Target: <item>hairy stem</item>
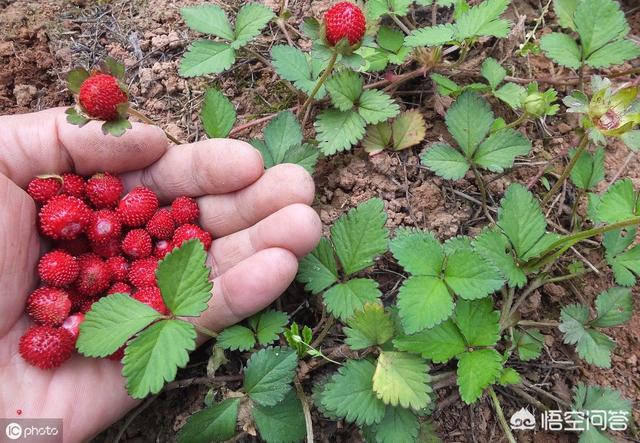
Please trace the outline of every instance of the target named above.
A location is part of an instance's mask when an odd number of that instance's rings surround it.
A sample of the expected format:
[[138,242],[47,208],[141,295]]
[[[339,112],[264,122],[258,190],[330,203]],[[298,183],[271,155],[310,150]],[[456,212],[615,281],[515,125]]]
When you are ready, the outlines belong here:
[[491,215],[488,209],[487,202],[487,195],[486,188],[484,184],[484,180],[474,164],[471,165],[475,177],[476,183],[480,192],[481,196],[482,209],[484,213],[487,218],[491,223],[495,223],[495,221]]
[[495,392],[493,388],[489,386],[488,390],[498,417],[499,422],[506,436],[509,443],[517,443],[513,435],[505,417],[499,401]]
[[588,135],[585,133],[582,137],[578,146],[577,150],[567,166],[563,171],[560,177],[549,191],[545,195],[542,200],[542,204],[543,206],[547,204],[553,195],[558,191],[565,181],[571,172],[573,168],[577,162],[582,153],[588,145]]
[[[128,114],[138,119],[147,124],[157,126],[155,122],[154,122],[139,111],[131,107],[129,107],[127,111]],[[174,137],[165,130],[161,128],[169,140],[178,145],[183,144],[179,140]]]
[[554,328],[559,326],[559,322],[550,320],[546,321],[520,320],[517,324],[520,326],[531,326],[548,327],[552,327]]
[[311,413],[308,401],[303,388],[297,375],[294,379],[294,383],[296,390],[298,396],[302,405],[303,412],[305,420],[306,431],[306,435],[307,443],[313,443],[314,441],[313,425],[312,420]]
[[406,35],[410,35],[411,31],[395,14],[388,14],[391,18]]
[[334,52],[331,57],[328,64],[320,78],[318,80],[313,90],[304,103],[300,108],[298,112],[298,117],[304,116],[307,109],[313,101],[316,95],[320,89],[332,72],[337,60],[338,54],[337,52]]
[[527,112],[523,112],[517,119],[510,123],[506,125],[503,129],[513,128],[518,126],[524,122],[528,119],[528,114]]

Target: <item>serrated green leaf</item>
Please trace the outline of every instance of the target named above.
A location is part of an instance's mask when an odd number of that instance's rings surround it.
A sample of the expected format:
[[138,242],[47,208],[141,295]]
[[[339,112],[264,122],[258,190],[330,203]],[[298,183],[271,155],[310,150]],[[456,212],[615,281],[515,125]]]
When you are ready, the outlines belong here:
[[496,88],[503,80],[506,75],[506,71],[494,58],[488,57],[490,58],[486,58],[481,67],[481,73],[488,82],[492,89],[496,89]]
[[632,41],[624,39],[620,39],[610,43],[592,53],[586,60],[586,64],[595,68],[604,68],[621,64],[628,60],[631,60],[640,56],[640,46]]
[[268,347],[253,354],[247,362],[244,380],[244,389],[253,401],[263,406],[273,406],[282,401],[291,388],[291,383],[295,375],[297,364],[297,354],[291,348],[275,347]]
[[235,51],[228,44],[206,40],[197,40],[191,44],[180,63],[179,74],[183,77],[195,77],[207,74],[216,74],[222,72],[232,66],[235,61]]
[[476,299],[484,297],[494,292],[502,287],[504,281],[497,271],[491,266],[478,254],[472,250],[464,249],[454,251],[450,256],[449,254],[444,276],[445,280],[448,286],[459,296],[466,299]]
[[332,155],[338,152],[346,150],[361,140],[365,133],[366,123],[362,117],[355,111],[341,111],[334,109],[327,109],[320,114],[314,125],[316,127],[317,135],[321,151],[326,155]]
[[408,333],[412,333],[420,331],[426,328],[432,327],[444,321],[450,317],[454,307],[453,300],[445,284],[439,277],[423,276],[412,276],[405,281],[399,291],[397,303],[403,328]]
[[550,59],[563,66],[573,69],[578,69],[581,64],[581,50],[573,39],[569,36],[565,34],[553,32],[543,36],[540,40],[540,47]]
[[385,26],[381,26],[376,36],[376,40],[378,44],[381,48],[391,52],[396,53],[400,50],[403,45],[404,41],[404,36],[402,32],[392,28]]
[[375,370],[374,364],[368,360],[347,360],[330,379],[326,384],[321,399],[322,406],[329,412],[343,418],[349,422],[353,422],[359,425],[379,423],[385,415],[385,404],[377,398],[373,390],[373,378]]
[[234,36],[231,25],[223,9],[216,5],[211,4],[201,5],[181,8],[181,14],[187,26],[194,30],[202,33],[209,34],[228,40],[233,40]]
[[519,374],[515,369],[511,368],[504,368],[498,380],[498,383],[503,386],[513,385],[520,384],[522,380]]
[[450,133],[455,139],[467,158],[472,156],[478,146],[486,136],[491,128],[494,118],[493,114],[487,102],[475,93],[464,92],[456,101],[447,112],[445,120]]
[[387,407],[385,415],[381,422],[363,429],[363,431],[371,433],[371,441],[377,443],[414,443],[421,440],[415,440],[418,436],[419,424],[416,414],[410,410],[399,407]]
[[251,327],[255,332],[259,344],[264,345],[268,344],[278,339],[278,335],[284,331],[284,327],[288,324],[289,319],[287,314],[283,312],[274,310],[266,310],[268,311],[263,311],[251,317],[248,322]]
[[493,92],[493,94],[495,97],[509,105],[512,109],[516,110],[521,108],[526,97],[527,93],[525,88],[517,84],[508,82]]
[[253,348],[256,344],[256,340],[253,331],[246,327],[238,325],[233,325],[223,330],[217,337],[217,344],[224,349],[246,351]]
[[301,403],[294,390],[292,390],[287,393],[282,401],[274,406],[267,407],[256,404],[252,410],[252,414],[261,438],[267,443],[294,443],[303,440],[306,433],[305,420]]
[[370,89],[363,92],[358,101],[358,112],[363,119],[369,124],[376,124],[387,120],[399,114],[400,109],[397,103],[388,95],[378,90]]
[[640,130],[631,130],[621,135],[620,138],[627,147],[631,150],[636,152],[640,150]]
[[503,172],[505,168],[512,167],[515,157],[529,154],[531,150],[531,143],[522,133],[510,128],[506,128],[493,133],[485,140],[479,146],[474,155],[474,162],[478,165],[493,172]]
[[216,89],[211,88],[207,90],[204,98],[202,110],[200,116],[205,131],[209,138],[223,138],[227,136],[232,128],[236,120],[236,112],[233,105],[226,96]]
[[359,68],[359,72],[378,72],[384,70],[387,66],[389,62],[389,57],[393,54],[383,50],[366,46],[362,46],[354,52],[361,56],[365,61],[364,65]]
[[[604,179],[605,172],[604,165],[604,148],[599,148],[592,154],[587,151],[583,151],[572,169],[570,177],[575,186],[584,190],[590,189],[596,187],[598,183]],[[569,154],[572,159],[575,155],[576,149],[572,149]]]
[[633,299],[630,287],[626,288],[614,287],[599,294],[595,301],[597,312],[596,318],[589,324],[594,327],[610,327],[619,325],[630,320],[633,313]]
[[596,413],[588,414],[592,411],[607,411],[626,412],[626,416],[630,417],[632,410],[632,402],[622,397],[619,391],[613,389],[608,387],[603,387],[595,385],[591,386],[587,386],[583,383],[578,383],[575,387],[572,407],[571,409],[575,411],[584,411],[591,417],[591,429],[603,428],[604,424],[609,429],[611,424],[616,420],[619,426],[622,415],[618,414],[610,414],[604,418],[601,413]]
[[428,365],[421,357],[403,352],[382,351],[378,357],[376,369],[373,376],[373,389],[376,394],[385,404],[418,410],[424,408],[431,400],[429,396],[432,390],[428,383],[430,379],[428,372]]
[[356,72],[349,70],[343,70],[332,75],[325,83],[326,88],[329,93],[333,106],[342,111],[350,111],[362,93],[363,84],[363,80]]
[[399,228],[396,232],[395,237],[390,244],[390,248],[395,258],[403,267],[406,271],[414,275],[439,276],[442,272],[444,260],[444,249],[433,233],[425,231],[406,228]]
[[180,320],[162,320],[148,327],[129,343],[125,350],[122,373],[126,380],[126,388],[131,397],[141,399],[150,394],[158,393],[163,387],[165,383],[175,379],[178,368],[185,367],[189,360],[189,351],[193,351],[196,346],[196,331],[193,324]]
[[68,72],[66,77],[69,90],[78,95],[80,88],[81,84],[89,77],[89,73],[86,69],[82,68],[76,68]]
[[238,49],[247,44],[252,39],[259,35],[263,29],[274,16],[274,12],[269,8],[258,3],[246,3],[239,11],[236,17],[234,36],[234,41],[230,44],[234,49]]
[[78,112],[74,107],[66,108],[65,114],[67,115],[67,122],[81,127],[88,123],[90,120],[86,117],[78,113]]
[[500,327],[499,323],[500,313],[494,310],[493,303],[490,297],[484,299],[471,301],[463,300],[459,300],[455,309],[455,321],[460,331],[464,337],[468,346],[492,346],[496,344],[499,338]]
[[485,1],[471,8],[456,19],[456,40],[462,40],[479,36],[494,36],[500,38],[504,38],[508,35],[510,28],[510,22],[504,19],[500,19],[500,15],[504,12],[510,3],[510,0],[485,0]]
[[573,16],[578,5],[581,0],[553,0],[554,9],[558,22],[562,27],[571,29],[575,31],[575,25],[573,21]]
[[119,119],[108,121],[102,124],[101,128],[103,135],[111,135],[115,137],[119,137],[125,133],[127,129],[133,128],[130,122],[127,118],[119,118]]
[[[574,14],[574,22],[576,30],[580,37],[583,53],[586,59],[595,51],[601,48],[606,44],[611,41],[619,39],[627,35],[630,29],[622,12],[618,3],[611,0],[582,0],[578,5]],[[599,12],[594,15],[594,11]]]
[[276,116],[264,129],[264,141],[272,153],[275,164],[283,163],[287,149],[294,145],[301,145],[303,138],[301,126],[294,114],[290,111],[283,111]]
[[417,29],[411,32],[405,39],[405,45],[411,47],[419,47],[440,46],[445,44],[454,40],[455,28],[452,24],[441,24],[435,26]]
[[453,95],[454,96],[458,95],[462,90],[460,86],[457,83],[445,76],[440,74],[435,73],[430,75],[430,77],[436,85],[437,91],[440,95],[447,96]]
[[210,270],[206,266],[207,255],[200,241],[196,240],[186,241],[180,248],[175,249],[159,262],[156,274],[157,279],[165,304],[174,315],[185,317],[197,317],[207,308],[207,304],[212,295],[211,291],[213,286],[209,278]]
[[380,152],[386,148],[389,147],[392,139],[392,129],[390,123],[385,122],[374,125],[369,125],[366,130],[366,134],[362,142],[362,145],[366,152],[373,154]]
[[323,294],[323,299],[328,311],[335,316],[344,321],[350,317],[357,311],[363,309],[366,303],[376,303],[381,295],[376,282],[373,279],[352,279],[344,283],[338,284],[332,287]]
[[235,435],[238,414],[240,403],[240,398],[229,398],[208,408],[204,409],[189,417],[187,421],[178,434],[177,439],[179,443],[198,443],[223,442],[231,438]]
[[600,198],[595,210],[596,221],[607,223],[614,223],[632,218],[638,214],[638,209],[636,205],[636,194],[634,190],[632,181],[628,178],[617,181],[612,185],[608,189]]
[[611,352],[615,347],[614,342],[608,337],[600,332],[587,327],[589,312],[587,307],[583,305],[573,304],[564,307],[561,311],[561,323],[559,327],[560,331],[564,333],[564,343],[569,344],[576,345],[576,350],[580,356],[588,363],[604,368],[609,368],[611,364]]
[[323,237],[313,251],[302,259],[299,266],[299,270],[297,280],[305,284],[305,290],[312,292],[313,294],[317,294],[337,281],[338,277],[337,264],[334,255],[333,247],[329,241]]
[[[272,48],[271,53],[272,63],[276,72],[284,79],[293,83],[296,88],[310,95],[317,82],[318,73],[321,69],[313,70],[314,64],[307,54],[303,53],[300,49],[286,45],[277,45]],[[326,93],[325,87],[323,84],[316,94],[316,98],[323,98]],[[318,67],[323,64],[320,62],[315,63]]]
[[114,294],[102,298],[93,304],[90,311],[85,314],[85,319],[80,325],[80,333],[76,345],[79,352],[88,357],[104,357],[112,354],[134,335],[153,322],[161,318],[160,314],[154,309],[136,300],[125,294]]
[[387,0],[370,0],[365,3],[365,15],[368,21],[376,21],[382,16],[389,13],[390,9],[389,5]]
[[492,264],[507,281],[510,287],[523,287],[527,281],[526,273],[518,266],[512,253],[512,247],[507,238],[498,230],[494,228],[486,230],[476,237],[474,244],[475,250],[484,258]]
[[637,232],[637,228],[628,228],[624,229],[618,229],[604,234],[602,243],[606,250],[607,258],[615,256],[625,251],[627,247],[633,243]]
[[467,159],[458,151],[446,143],[434,143],[430,148],[424,151],[420,158],[422,164],[426,166],[436,174],[441,177],[450,180],[457,180],[465,176],[470,167]]
[[394,331],[393,321],[388,314],[385,313],[382,305],[375,303],[365,305],[364,309],[355,313],[347,322],[348,327],[344,328],[344,332],[346,336],[345,343],[350,346],[353,350],[365,349],[372,346],[382,345],[392,338]]
[[611,266],[617,283],[624,286],[631,286],[635,285],[638,276],[640,276],[640,245],[637,245],[632,248],[615,256],[611,256],[607,255],[607,261]]
[[463,401],[467,404],[471,404],[480,398],[485,389],[491,385],[496,383],[503,369],[502,358],[496,350],[492,349],[482,349],[471,352],[466,352],[459,356],[457,374],[457,379],[460,395]]
[[514,332],[514,341],[520,360],[524,361],[528,361],[536,359],[540,356],[544,343],[544,337],[538,329],[529,329],[522,331],[516,329]]
[[388,230],[384,227],[387,219],[383,201],[378,198],[373,198],[352,209],[345,215],[339,218],[331,229],[331,233],[336,253],[339,259],[345,274],[350,275],[371,266],[376,258],[387,250]]
[[419,354],[424,358],[430,359],[435,363],[445,363],[454,357],[464,352],[467,346],[465,340],[456,324],[452,320],[448,320],[430,329],[426,329],[415,334],[397,337],[393,342],[397,349],[405,351]]
[[397,117],[392,124],[392,129],[393,149],[397,151],[411,147],[419,143],[425,138],[426,132],[426,124],[423,115],[416,109],[412,109],[404,112]]

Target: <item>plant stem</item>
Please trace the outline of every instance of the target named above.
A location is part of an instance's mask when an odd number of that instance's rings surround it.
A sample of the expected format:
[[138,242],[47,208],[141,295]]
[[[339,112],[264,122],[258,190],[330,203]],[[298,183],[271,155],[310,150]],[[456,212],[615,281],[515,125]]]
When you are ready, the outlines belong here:
[[540,321],[542,322],[527,320],[520,320],[517,324],[520,326],[530,326],[551,327],[558,327],[559,323],[556,321]]
[[200,325],[194,323],[194,325],[197,331],[202,334],[208,336],[212,338],[217,338],[218,335],[219,334],[207,328]]
[[502,297],[504,298],[502,307],[501,312],[500,320],[499,324],[501,325],[501,329],[504,329],[510,316],[511,308],[513,301],[515,293],[515,288],[508,288],[506,296]]
[[476,183],[481,194],[482,209],[484,213],[487,218],[491,223],[495,223],[495,222],[488,209],[487,202],[487,194],[483,179],[480,173],[472,162],[471,166],[475,177]]
[[320,78],[318,80],[313,90],[304,103],[300,108],[298,112],[298,117],[304,116],[306,110],[310,105],[313,101],[315,96],[332,72],[337,60],[338,54],[337,52],[334,52],[331,57],[328,64]]
[[577,150],[567,166],[562,173],[560,177],[549,191],[545,195],[542,200],[542,204],[543,206],[547,204],[553,195],[557,192],[571,172],[573,168],[577,162],[582,153],[588,145],[588,135],[585,133],[582,137],[579,144]]
[[504,129],[513,128],[520,125],[521,123],[525,122],[528,118],[528,114],[527,112],[523,112],[518,118],[504,127],[499,129]]
[[306,433],[307,443],[313,443],[314,441],[313,425],[312,420],[311,413],[308,401],[303,389],[303,388],[297,375],[294,379],[294,383],[297,393],[302,405],[303,412],[305,419]]
[[[505,320],[510,319],[517,311],[517,310],[524,300],[534,291],[543,285],[542,277],[538,277],[533,280],[530,284],[522,293],[511,307],[508,315]],[[507,324],[501,322],[501,329],[505,329],[507,326]]]
[[408,35],[412,32],[411,31],[395,14],[389,14],[389,15],[391,18],[406,35]]
[[441,373],[435,374],[431,376],[431,382],[434,383],[438,381],[439,381],[451,378],[451,377],[455,377],[456,374],[455,371],[449,371]]
[[[157,126],[154,122],[139,111],[131,107],[129,107],[127,111],[129,115],[137,118],[147,124]],[[161,128],[169,140],[178,145],[182,144],[182,143],[166,131]]]
[[493,391],[493,387],[489,387],[488,390],[498,417],[499,422],[506,436],[509,443],[517,443],[512,433],[504,415],[504,414],[494,390]]
[[585,267],[585,271],[581,272],[568,274],[556,277],[551,278],[544,280],[544,284],[551,283],[555,283],[564,281],[579,277],[591,271],[591,269],[588,270],[587,271]]

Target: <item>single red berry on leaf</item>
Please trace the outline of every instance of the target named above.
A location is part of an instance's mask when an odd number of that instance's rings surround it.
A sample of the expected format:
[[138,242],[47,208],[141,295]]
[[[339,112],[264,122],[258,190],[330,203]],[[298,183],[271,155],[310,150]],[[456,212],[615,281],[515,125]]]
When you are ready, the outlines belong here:
[[157,258],[162,259],[169,253],[173,250],[173,243],[168,240],[158,240],[155,244],[153,255]]
[[46,287],[42,287],[35,290],[27,299],[26,310],[29,315],[39,324],[50,326],[57,326],[61,324],[69,314],[71,310],[72,303],[67,292],[58,288]]
[[119,282],[124,282],[127,278],[129,271],[130,266],[128,261],[125,257],[121,256],[116,256],[108,259],[106,262],[111,272],[112,281]]
[[162,240],[167,240],[171,238],[175,230],[175,224],[172,212],[167,209],[159,209],[148,222],[145,229],[154,238]]
[[163,300],[160,289],[154,286],[151,286],[140,289],[134,293],[132,297],[137,300],[153,308],[159,312],[164,315],[168,314],[168,310]]
[[149,257],[132,262],[131,265],[128,277],[131,284],[138,288],[142,288],[150,286],[155,286],[157,282],[155,273],[158,265],[158,260],[154,257]]
[[122,223],[127,226],[138,227],[145,225],[150,220],[157,210],[159,205],[157,196],[150,189],[143,187],[137,187],[122,198],[118,205],[117,213]]
[[108,266],[101,258],[94,254],[89,253],[79,257],[80,272],[76,281],[75,286],[79,293],[88,297],[96,295],[106,290],[109,285],[111,278],[111,274]]
[[187,224],[181,226],[176,229],[172,242],[174,247],[180,247],[184,242],[192,239],[196,239],[200,240],[204,247],[205,251],[207,251],[211,248],[212,240],[211,234],[204,230],[198,226],[191,224]]
[[171,212],[173,218],[178,226],[196,222],[199,216],[199,208],[197,202],[189,197],[184,196],[176,198],[172,203]]
[[65,329],[46,326],[35,326],[26,331],[20,340],[19,345],[19,352],[23,359],[32,365],[44,369],[51,369],[59,366],[71,357],[74,349],[74,345],[75,341],[72,335]]
[[60,193],[62,188],[62,181],[61,177],[35,177],[29,184],[27,188],[28,194],[38,203],[44,204],[52,198]]
[[40,211],[39,215],[42,232],[47,236],[54,239],[64,239],[68,240],[76,238],[82,233],[88,224],[91,216],[91,211],[82,200],[75,197],[64,195],[60,195],[52,198]]
[[113,294],[120,293],[130,295],[133,293],[131,286],[123,282],[117,282],[111,286],[107,291],[107,295],[111,295]]
[[150,235],[143,229],[135,229],[128,232],[122,242],[122,251],[130,257],[134,259],[139,259],[147,257],[151,254],[153,245]]
[[72,173],[63,173],[62,176],[63,183],[62,188],[62,192],[63,194],[75,197],[82,200],[85,196],[85,183],[84,179],[80,176],[76,174]]
[[126,93],[122,90],[116,78],[111,75],[101,73],[90,76],[81,84],[79,94],[79,103],[90,117],[102,120],[109,121],[115,120],[119,118],[118,106],[127,102],[128,98]]
[[107,172],[96,174],[89,179],[86,184],[86,194],[89,199],[96,209],[114,208],[117,204],[123,191],[123,185],[121,181],[118,177]]
[[115,211],[103,209],[92,213],[89,223],[86,229],[86,234],[90,241],[97,244],[106,243],[115,238],[119,238],[122,226],[120,221]]
[[362,40],[366,30],[366,20],[364,15],[360,8],[353,3],[345,2],[341,2],[334,5],[325,13],[324,20],[327,41],[331,46],[335,46],[338,42],[344,38],[348,39],[350,45],[354,45]]
[[80,325],[84,320],[86,316],[82,313],[78,312],[78,313],[73,314],[66,318],[62,324],[60,328],[67,330],[71,335],[73,337],[74,343],[76,342],[80,332],[79,329]]
[[54,250],[41,257],[38,266],[38,272],[41,280],[48,285],[56,287],[63,287],[69,285],[75,281],[79,272],[79,265],[76,258],[66,252],[59,250]]

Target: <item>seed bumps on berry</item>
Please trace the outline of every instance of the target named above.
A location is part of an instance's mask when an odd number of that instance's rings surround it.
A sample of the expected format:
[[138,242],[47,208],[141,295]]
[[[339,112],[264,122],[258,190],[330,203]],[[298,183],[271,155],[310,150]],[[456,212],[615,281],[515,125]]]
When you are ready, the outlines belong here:
[[122,223],[127,226],[136,227],[144,226],[150,220],[157,210],[159,205],[157,196],[150,189],[143,187],[136,187],[130,192],[119,202],[117,210],[118,215]]
[[72,306],[68,293],[61,289],[49,287],[42,287],[34,291],[28,298],[26,308],[28,314],[38,323],[42,325],[53,326],[58,326],[64,321],[69,314]]
[[76,279],[79,273],[79,265],[76,258],[68,253],[61,250],[55,250],[44,255],[40,260],[38,266],[38,272],[41,280],[48,285],[58,287],[63,287],[72,284]]
[[35,326],[28,330],[20,340],[19,347],[19,352],[23,359],[32,365],[44,369],[51,369],[59,366],[71,357],[75,344],[75,340],[71,333],[65,329],[61,328],[55,328],[48,326]]
[[89,179],[86,184],[86,195],[96,209],[112,208],[116,207],[123,191],[123,185],[120,179],[116,176],[105,172],[105,173],[96,174]]
[[88,224],[91,216],[91,212],[84,202],[78,198],[66,195],[60,195],[52,198],[41,210],[39,214],[41,230],[47,236],[56,240],[60,239],[69,240],[77,238],[84,230]]
[[353,3],[345,2],[341,2],[332,6],[326,13],[324,17],[324,22],[327,42],[334,47],[338,42],[344,38],[348,39],[350,45],[354,45],[360,42],[364,36],[366,29],[366,20],[364,15],[360,8]]
[[122,89],[117,78],[108,74],[99,73],[90,76],[81,84],[79,94],[79,100],[80,104],[84,110],[90,117],[101,120],[110,121],[118,119],[120,115],[118,107],[128,101],[127,95]]

